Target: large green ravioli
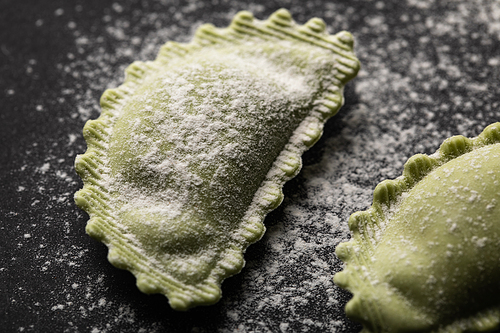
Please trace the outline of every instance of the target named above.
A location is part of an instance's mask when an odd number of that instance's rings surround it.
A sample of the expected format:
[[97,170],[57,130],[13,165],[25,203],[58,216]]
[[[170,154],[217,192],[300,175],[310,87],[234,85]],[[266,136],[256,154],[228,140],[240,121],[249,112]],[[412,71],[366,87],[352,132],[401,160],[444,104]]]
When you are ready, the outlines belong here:
[[338,245],[336,253],[346,264],[344,271],[335,275],[335,282],[353,293],[354,297],[346,306],[346,315],[363,323],[366,332],[451,332],[490,331],[498,328],[500,321],[500,122],[486,128],[481,135],[473,139],[457,136],[446,140],[437,152],[431,156],[416,155],[407,162],[402,176],[395,180],[384,181],[375,188],[373,206],[367,211],[353,214],[348,222],[353,236],[351,241]]
[[86,153],[77,157],[76,169],[84,182],[84,188],[75,195],[76,203],[91,215],[86,230],[93,237],[104,242],[109,248],[109,261],[117,267],[130,270],[137,278],[137,285],[144,293],[164,293],[174,309],[183,310],[199,305],[213,304],[221,297],[220,285],[223,279],[240,271],[244,264],[243,254],[247,246],[261,238],[265,229],[262,222],[266,214],[282,202],[282,185],[300,171],[302,153],[319,139],[325,121],[337,112],[343,103],[342,91],[345,83],[356,75],[360,65],[352,51],[353,37],[345,31],[333,36],[326,33],[324,21],[312,18],[306,25],[297,25],[286,10],[279,10],[266,21],[255,20],[249,12],[239,12],[228,28],[220,29],[207,24],[198,29],[190,44],[166,43],[154,62],[135,62],[127,70],[127,76],[123,86],[105,92],[101,100],[102,114],[97,120],[89,121],[83,130],[89,148]]

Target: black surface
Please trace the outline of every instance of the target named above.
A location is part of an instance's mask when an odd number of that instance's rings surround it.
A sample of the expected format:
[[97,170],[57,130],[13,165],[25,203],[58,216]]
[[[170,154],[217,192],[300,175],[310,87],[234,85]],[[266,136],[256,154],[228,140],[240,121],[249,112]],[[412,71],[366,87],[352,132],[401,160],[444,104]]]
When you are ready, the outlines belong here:
[[[345,225],[349,214],[370,205],[370,192],[379,181],[399,175],[405,159],[416,153],[432,153],[443,139],[453,134],[476,135],[488,124],[499,120],[500,34],[497,3],[490,1],[339,1],[332,3],[317,1],[257,1],[249,5],[263,19],[280,7],[288,7],[297,21],[302,23],[312,16],[323,17],[334,32],[345,28],[354,34],[364,72],[346,89],[346,106],[336,118],[327,124],[324,137],[304,158],[305,171],[285,186],[286,202],[266,219],[269,235],[246,252],[247,266],[241,274],[224,281],[222,301],[213,306],[180,313],[171,310],[164,296],[142,294],[134,287],[135,279],[128,272],[117,270],[106,261],[107,249],[87,236],[84,231],[88,216],[74,205],[72,196],[82,185],[73,168],[74,158],[86,150],[81,132],[85,120],[98,117],[97,101],[106,87],[120,82],[122,68],[137,58],[151,59],[164,41],[161,36],[174,35],[181,41],[188,40],[194,23],[211,22],[221,27],[228,24],[228,12],[248,9],[244,2],[124,1],[119,6],[109,0],[73,1],[28,1],[0,0],[0,332],[152,332],[238,332],[321,331],[357,332],[361,327],[346,320],[342,308],[350,297],[347,292],[336,290],[338,304],[328,303],[324,291],[313,291],[306,306],[295,307],[287,297],[284,307],[238,308],[249,296],[249,280],[258,275],[263,279],[262,286],[271,285],[275,295],[283,295],[286,286],[300,285],[309,271],[298,262],[286,272],[282,290],[276,287],[275,277],[260,270],[273,255],[273,239],[293,222],[286,209],[297,206],[322,218],[332,210]],[[317,190],[311,179],[338,177],[329,172],[327,156],[343,157],[336,169],[345,182],[367,191],[350,192],[338,187],[339,198],[332,206],[311,204],[310,198]],[[370,138],[385,135],[396,138],[384,147],[375,147],[373,154],[361,151]],[[332,267],[332,273],[342,268],[333,256],[331,247],[326,253],[319,252]],[[142,39],[129,53],[119,53],[134,35]],[[413,127],[412,139],[401,140],[401,130]],[[126,37],[120,38],[110,32],[109,27],[119,27]],[[173,25],[178,27],[177,33],[154,34]],[[157,38],[157,48],[146,51],[140,49],[151,44]],[[89,45],[77,41],[80,35],[90,39]],[[317,232],[313,227],[303,227],[302,233]],[[184,14],[181,19],[175,17],[176,7]],[[327,15],[332,6],[339,14]],[[342,162],[356,163],[352,167],[342,166]],[[96,55],[102,58],[100,62],[88,58]],[[412,67],[415,62],[429,65]]]

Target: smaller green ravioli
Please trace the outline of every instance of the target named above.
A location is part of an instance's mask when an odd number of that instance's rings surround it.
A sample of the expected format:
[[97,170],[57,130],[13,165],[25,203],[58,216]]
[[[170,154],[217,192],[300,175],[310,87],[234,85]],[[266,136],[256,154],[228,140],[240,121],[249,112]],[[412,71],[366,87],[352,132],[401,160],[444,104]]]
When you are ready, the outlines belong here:
[[456,136],[445,141],[433,155],[415,155],[405,164],[403,175],[394,180],[387,180],[376,186],[372,207],[366,211],[354,213],[348,221],[352,236],[349,242],[339,244],[336,250],[337,256],[346,263],[345,269],[334,277],[335,283],[353,293],[353,298],[346,306],[346,316],[362,323],[366,332],[480,332],[498,329],[500,321],[500,122],[489,126],[477,137],[472,139]]
[[353,38],[347,31],[330,36],[322,19],[313,18],[304,25],[296,24],[288,11],[281,9],[264,21],[257,20],[248,12],[239,12],[227,29],[204,24],[196,31],[194,39],[188,44],[169,42],[162,47],[155,61],[135,62],[127,68],[125,81],[120,87],[106,91],[101,98],[102,114],[97,120],[88,121],[83,131],[88,150],[76,158],[76,170],[84,182],[84,188],[76,193],[75,202],[91,216],[85,231],[109,247],[108,259],[116,267],[129,270],[136,276],[138,288],[144,293],[165,293],[173,309],[185,310],[195,306],[213,304],[221,297],[220,282],[241,270],[244,264],[243,253],[250,244],[260,239],[265,231],[264,216],[281,203],[283,184],[296,175],[301,167],[301,155],[320,138],[325,120],[335,114],[342,105],[344,84],[357,75],[359,63],[353,52]]

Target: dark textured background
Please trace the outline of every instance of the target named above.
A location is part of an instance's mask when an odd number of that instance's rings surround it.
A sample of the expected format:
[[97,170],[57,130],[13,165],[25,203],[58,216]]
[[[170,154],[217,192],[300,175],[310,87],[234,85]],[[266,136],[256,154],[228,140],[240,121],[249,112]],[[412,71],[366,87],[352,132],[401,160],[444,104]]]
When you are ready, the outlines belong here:
[[[373,188],[381,180],[399,176],[406,159],[416,153],[433,153],[445,138],[457,134],[476,136],[487,125],[500,119],[500,2],[496,0],[316,1],[194,1],[0,0],[0,332],[320,332],[324,331],[355,332],[361,328],[345,319],[343,308],[350,296],[331,283],[331,278],[342,266],[332,253],[338,241],[348,238],[347,219],[349,215],[370,205]],[[172,312],[164,296],[140,294],[130,273],[115,269],[107,262],[105,246],[90,239],[83,231],[88,216],[73,204],[73,193],[83,186],[73,170],[74,157],[86,151],[81,131],[85,121],[98,116],[98,100],[103,91],[120,83],[124,66],[135,60],[152,60],[159,47],[168,40],[188,41],[196,26],[205,21],[224,27],[238,10],[249,9],[262,20],[281,7],[288,8],[300,24],[315,16],[324,18],[331,32],[350,30],[356,38],[356,51],[363,67],[358,76],[346,89],[346,106],[326,125],[324,138],[304,156],[304,168],[299,176],[285,186],[285,202],[265,220],[268,231],[262,240],[249,248],[245,256],[247,264],[243,272],[223,283],[223,299],[216,305],[184,313]]]

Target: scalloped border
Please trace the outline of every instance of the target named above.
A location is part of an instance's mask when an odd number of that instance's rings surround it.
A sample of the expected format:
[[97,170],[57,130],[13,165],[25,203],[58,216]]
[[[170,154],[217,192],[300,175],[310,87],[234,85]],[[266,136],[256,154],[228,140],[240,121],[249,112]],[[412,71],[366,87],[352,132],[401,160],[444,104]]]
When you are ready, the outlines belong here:
[[[100,101],[102,112],[100,118],[86,122],[83,132],[88,148],[85,154],[77,156],[75,163],[76,170],[84,182],[84,188],[75,194],[75,203],[90,215],[86,230],[90,236],[105,243],[109,248],[108,259],[114,266],[131,271],[136,276],[138,289],[146,293],[163,293],[168,297],[172,308],[184,311],[194,306],[213,304],[221,298],[220,284],[226,278],[239,272],[244,266],[243,253],[248,246],[261,238],[266,230],[263,224],[264,217],[283,201],[282,186],[297,174],[302,166],[301,155],[320,138],[325,121],[335,114],[343,104],[343,85],[357,75],[360,65],[353,52],[353,36],[347,32],[341,32],[333,36],[327,34],[325,22],[315,17],[302,26],[296,24],[287,10],[281,8],[264,21],[256,20],[250,12],[242,11],[236,15],[228,28],[219,29],[208,23],[198,28],[192,41],[188,44],[168,42],[161,48],[154,62],[135,62],[126,69],[126,79],[119,88],[106,90]],[[216,47],[239,43],[250,38],[273,40],[291,40],[300,41],[332,51],[336,56],[337,63],[334,84],[327,89],[317,104],[294,132],[289,142],[276,160],[256,194],[228,250],[221,255],[221,259],[204,282],[196,286],[186,285],[161,272],[157,265],[142,254],[138,243],[131,244],[131,240],[124,237],[125,230],[113,221],[117,218],[112,215],[113,205],[102,176],[107,173],[106,152],[114,123],[119,115],[120,109],[148,74],[171,60],[207,47]]]
[[[461,135],[450,137],[443,142],[435,153],[429,156],[424,154],[417,154],[413,156],[405,163],[402,175],[394,180],[384,180],[375,187],[373,198],[373,204],[368,210],[353,213],[350,217],[348,223],[352,237],[350,241],[339,244],[336,248],[336,256],[348,266],[353,262],[360,265],[367,261],[363,258],[369,257],[378,243],[377,238],[372,236],[376,233],[383,232],[392,212],[399,206],[402,194],[409,191],[428,175],[441,166],[452,160],[482,147],[500,143],[500,121],[486,127],[481,134],[474,138],[467,138]],[[481,331],[498,327],[500,323],[500,308],[492,309],[485,313],[475,315],[469,318],[461,319],[438,331],[440,332],[462,332],[475,329]],[[355,295],[354,289],[363,284],[364,278],[351,274],[345,270],[334,275],[334,282],[340,287],[348,290]],[[361,306],[371,319],[372,325],[376,330],[370,331],[365,326],[363,332],[378,332],[386,331],[379,319],[377,307],[373,304],[365,304],[357,303],[356,306]]]

